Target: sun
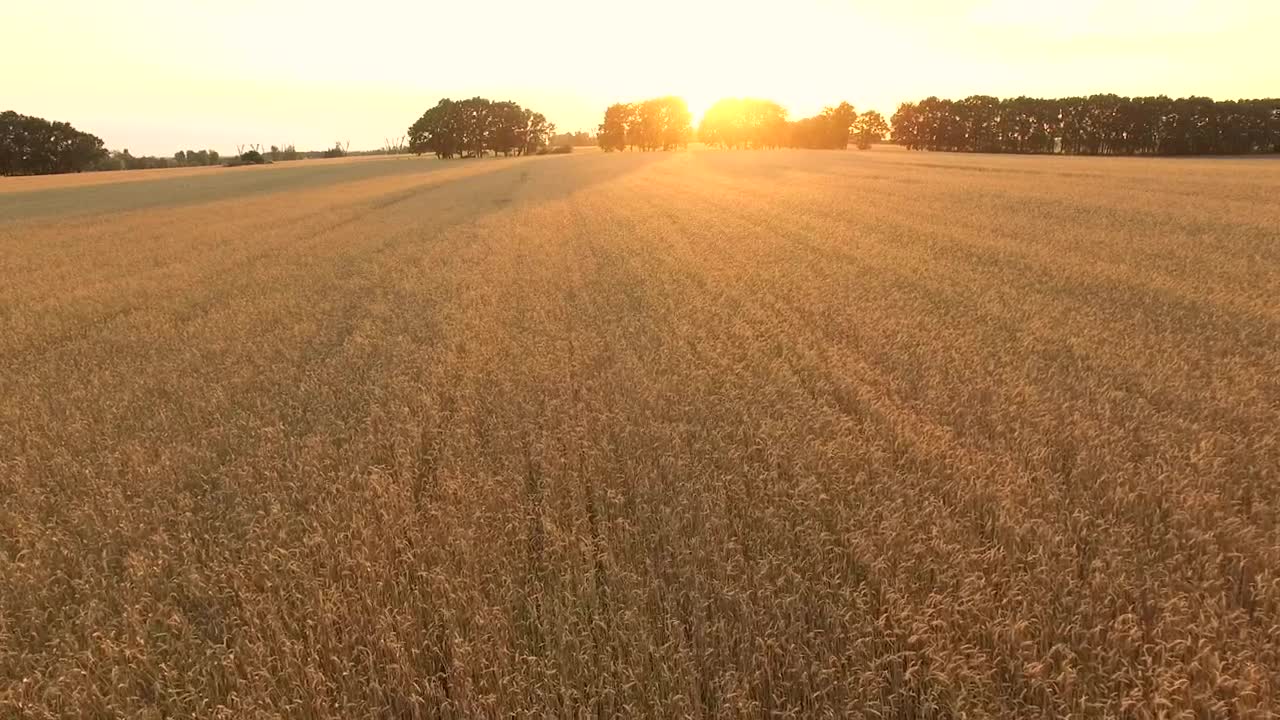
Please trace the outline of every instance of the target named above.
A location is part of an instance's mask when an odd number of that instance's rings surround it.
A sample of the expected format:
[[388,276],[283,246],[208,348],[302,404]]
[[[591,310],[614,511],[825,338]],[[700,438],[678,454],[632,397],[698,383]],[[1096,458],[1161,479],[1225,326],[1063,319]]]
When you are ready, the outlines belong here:
[[691,94],[682,96],[690,112],[693,126],[696,128],[701,121],[706,112],[716,101],[721,98],[717,95],[708,93],[706,94]]

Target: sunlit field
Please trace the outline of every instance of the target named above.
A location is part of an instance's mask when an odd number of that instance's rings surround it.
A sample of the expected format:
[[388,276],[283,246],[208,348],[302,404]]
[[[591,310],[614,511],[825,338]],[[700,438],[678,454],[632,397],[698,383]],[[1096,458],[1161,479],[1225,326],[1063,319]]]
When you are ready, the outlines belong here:
[[128,183],[74,178],[0,180],[0,717],[417,718],[523,717],[1270,718],[1280,711],[1280,165],[1263,159],[1118,159],[919,154],[883,147],[867,151],[621,153],[456,161],[410,158],[130,175]]

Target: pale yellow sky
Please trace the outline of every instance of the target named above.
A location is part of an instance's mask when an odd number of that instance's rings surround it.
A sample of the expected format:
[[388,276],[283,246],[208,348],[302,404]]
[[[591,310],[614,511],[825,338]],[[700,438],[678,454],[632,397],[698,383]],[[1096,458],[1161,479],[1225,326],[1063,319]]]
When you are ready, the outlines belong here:
[[372,149],[397,136],[438,98],[479,95],[512,100],[545,113],[562,130],[594,129],[607,103],[671,93],[685,96],[696,116],[720,96],[751,95],[778,100],[800,118],[841,100],[889,115],[899,102],[934,95],[956,98],[971,94],[1056,96],[1094,93],[1200,95],[1224,98],[1280,96],[1280,0],[1075,0],[1051,3],[1010,0],[869,2],[822,0],[651,0],[625,3],[577,0],[532,3],[497,0],[485,3],[382,0],[337,3],[324,0],[44,0],[6,4],[0,54],[0,108],[66,121],[102,137],[110,148],[166,156],[179,149],[210,147],[226,152],[241,143],[288,144],[315,150],[349,139],[352,149]]

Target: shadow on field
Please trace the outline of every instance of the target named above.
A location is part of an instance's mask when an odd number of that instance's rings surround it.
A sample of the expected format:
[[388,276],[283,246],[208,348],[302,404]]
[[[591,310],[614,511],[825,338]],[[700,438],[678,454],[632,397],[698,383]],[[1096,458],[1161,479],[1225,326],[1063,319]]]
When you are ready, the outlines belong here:
[[318,188],[366,179],[432,172],[452,166],[430,158],[390,158],[384,160],[339,164],[324,164],[301,161],[281,166],[237,168],[215,171],[207,175],[182,175],[169,178],[161,176],[147,180],[4,193],[0,193],[0,222],[36,219],[43,217],[64,217],[199,204],[261,194]]
[[552,200],[600,182],[605,182],[660,160],[659,154],[628,154],[608,156],[594,155],[537,157],[524,159],[495,158],[443,161],[432,158],[399,158],[358,163],[329,165],[299,163],[295,167],[241,168],[213,174],[8,193],[0,193],[0,223],[101,214],[209,203],[264,194],[306,190],[377,178],[428,173],[473,165],[489,165],[493,170],[440,184],[425,185],[376,201],[371,209],[392,206],[422,193],[441,188],[469,188],[477,194],[492,194],[490,209],[497,210],[516,200]]
[[333,226],[324,228],[321,232],[360,222],[371,214],[387,211],[430,216],[437,227],[470,222],[510,209],[534,206],[558,201],[597,185],[606,183],[670,158],[670,154],[637,154],[610,156],[596,155],[540,157],[508,162],[484,160],[480,163],[494,162],[489,171],[439,182],[425,183],[363,201],[351,206],[355,211]]
[[470,177],[459,182],[473,181],[477,187],[488,186],[491,206],[495,211],[513,203],[539,203],[556,201],[599,184],[607,183],[631,173],[672,158],[670,153],[626,153],[622,154],[540,157],[490,173]]

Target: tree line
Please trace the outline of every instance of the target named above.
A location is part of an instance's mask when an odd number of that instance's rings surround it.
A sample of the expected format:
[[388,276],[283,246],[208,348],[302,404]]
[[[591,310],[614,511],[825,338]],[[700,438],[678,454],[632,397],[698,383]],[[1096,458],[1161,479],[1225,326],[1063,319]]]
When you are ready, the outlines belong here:
[[543,114],[524,108],[512,101],[496,101],[475,97],[457,101],[445,98],[424,113],[408,130],[409,149],[416,154],[430,152],[444,159],[459,157],[482,157],[490,152],[506,156],[534,154],[545,150],[556,128]]
[[1216,101],[1206,97],[1171,98],[1163,96],[1131,98],[1108,94],[1058,99],[971,97],[956,101],[930,97],[915,103],[903,103],[892,118],[893,141],[910,149],[1006,153],[1055,153],[1093,155],[1195,155],[1264,153],[1280,152],[1280,99]]
[[66,122],[53,122],[37,117],[22,115],[12,111],[0,112],[0,175],[26,175],[64,173],[90,169],[108,156],[102,140],[91,134],[79,131]]
[[686,146],[692,137],[692,117],[683,99],[673,96],[666,96],[633,103],[617,103],[608,107],[597,133],[597,142],[606,152],[625,150],[630,147],[644,151],[661,150],[671,150]]
[[[1110,155],[1184,155],[1280,153],[1280,99],[1216,101],[1209,98],[1125,97],[1109,94],[1055,99],[973,96],[957,101],[932,97],[902,104],[892,118],[893,141],[910,149],[980,152]],[[555,136],[555,126],[542,115],[510,101],[497,102],[476,97],[464,100],[442,99],[409,128],[408,149],[419,154],[430,152],[442,158],[543,153],[553,141],[568,148],[593,141],[588,133]],[[697,138],[709,145],[730,148],[845,148],[852,142],[862,149],[884,139],[890,125],[875,111],[859,113],[845,101],[812,117],[791,121],[785,108],[773,101],[750,98],[726,98],[712,105],[698,126]],[[0,114],[0,176],[221,164],[223,158],[214,150],[184,150],[169,158],[131,155],[128,150],[108,152],[101,139],[68,124],[6,111]],[[689,110],[681,98],[670,96],[608,106],[594,139],[604,150],[670,150],[686,146],[694,136]],[[323,153],[299,153],[293,146],[277,147],[259,157],[276,161],[347,154],[340,145]]]
[[708,110],[699,126],[699,139],[704,143],[720,147],[757,149],[770,148],[845,149],[853,141],[863,149],[883,139],[889,128],[881,115],[875,111],[859,113],[847,101],[826,108],[817,115],[789,122],[787,110],[775,101],[751,98],[727,98],[717,102]]
[[588,132],[582,131],[566,133],[554,135],[550,140],[551,146],[564,147],[593,147],[597,145],[597,141],[595,136]]
[[[845,149],[852,139],[863,149],[883,139],[889,128],[883,117],[875,111],[859,114],[847,101],[825,109],[816,116],[789,122],[787,109],[774,101],[752,98],[727,98],[716,102],[704,115],[697,130],[697,138],[705,144],[727,148],[757,149],[788,148]],[[691,118],[684,101],[676,97],[662,97],[635,103],[621,103],[608,106],[597,134],[598,143],[606,152],[634,148],[642,150],[670,150],[685,146],[693,136]]]
[[151,169],[161,169],[175,167],[205,166],[220,165],[223,157],[216,151],[207,149],[179,151],[172,157],[142,156],[133,156],[127,148],[121,151],[111,151],[104,157],[89,167],[81,170],[106,171]]
[[154,156],[135,156],[128,149],[108,151],[99,137],[77,130],[70,123],[49,120],[8,111],[0,114],[0,175],[31,175],[97,171],[135,170],[218,165],[290,160],[325,156],[322,152],[298,152],[293,145],[271,147],[268,155],[258,151],[240,152],[230,160],[213,149],[179,150],[172,157]]

